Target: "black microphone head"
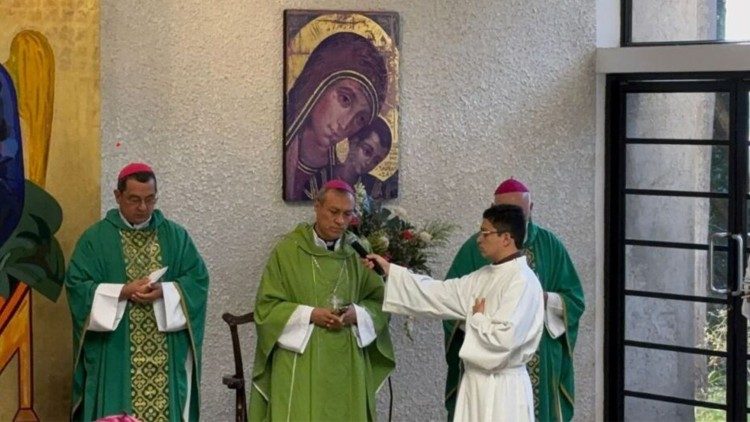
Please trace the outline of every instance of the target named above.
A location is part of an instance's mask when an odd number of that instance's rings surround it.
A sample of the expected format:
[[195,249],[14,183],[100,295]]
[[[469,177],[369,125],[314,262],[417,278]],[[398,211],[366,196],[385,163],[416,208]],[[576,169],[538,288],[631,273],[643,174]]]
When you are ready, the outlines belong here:
[[364,258],[368,254],[364,247],[360,244],[355,236],[349,236],[346,240],[349,245],[355,250],[360,257]]
[[[356,236],[347,236],[346,241],[357,253],[361,258],[366,258],[368,254],[367,250],[359,243]],[[380,275],[384,275],[384,271],[380,265],[375,261],[371,260],[374,265],[373,269],[376,273]]]

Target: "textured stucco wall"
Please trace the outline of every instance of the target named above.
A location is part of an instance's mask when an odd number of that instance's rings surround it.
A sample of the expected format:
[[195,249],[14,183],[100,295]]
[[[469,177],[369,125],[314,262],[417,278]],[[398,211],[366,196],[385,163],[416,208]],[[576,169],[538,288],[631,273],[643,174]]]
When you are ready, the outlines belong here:
[[[362,3],[353,1],[188,1],[140,2],[129,0],[102,3],[102,178],[103,210],[114,205],[111,192],[115,172],[129,160],[146,159],[156,167],[160,181],[160,209],[189,228],[210,267],[212,278],[204,353],[202,396],[204,414],[214,420],[229,420],[234,396],[221,384],[220,377],[232,371],[230,340],[220,313],[249,311],[265,260],[278,236],[312,215],[310,207],[286,205],[281,199],[282,79],[282,10],[288,8],[360,9]],[[461,225],[448,248],[440,255],[436,273],[443,275],[457,247],[478,225],[480,212],[486,207],[498,180],[512,175],[527,182],[535,194],[535,220],[555,230],[566,243],[584,281],[588,307],[581,326],[577,351],[578,420],[594,420],[594,239],[594,61],[595,19],[594,0],[558,2],[522,0],[454,2],[453,1],[371,1],[367,8],[398,11],[401,15],[401,199],[395,202],[408,210],[413,219],[448,219]],[[440,323],[418,319],[414,342],[405,337],[401,317],[392,322],[397,355],[395,420],[442,420],[444,369]]]

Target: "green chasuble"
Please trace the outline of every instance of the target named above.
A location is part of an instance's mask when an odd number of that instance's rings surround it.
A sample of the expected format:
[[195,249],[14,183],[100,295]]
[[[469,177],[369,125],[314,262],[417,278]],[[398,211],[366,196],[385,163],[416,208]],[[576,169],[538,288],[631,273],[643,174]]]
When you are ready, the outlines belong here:
[[[273,250],[261,279],[254,311],[258,338],[256,347],[249,407],[249,420],[254,421],[376,421],[376,393],[395,366],[393,351],[388,330],[388,317],[382,310],[384,287],[382,279],[364,266],[351,247],[345,244],[333,252],[314,244],[312,224],[300,224],[296,229],[284,237]],[[299,304],[315,307],[331,308],[331,298],[334,293],[345,304],[353,303],[366,309],[372,318],[377,336],[373,342],[364,348],[358,346],[353,328],[346,327],[338,331],[331,331],[315,326],[303,353],[299,354],[279,347],[277,342],[290,317]]]
[[[125,225],[117,209],[109,211],[104,219],[86,230],[76,245],[66,276],[65,283],[73,324],[74,364],[71,420],[89,421],[108,415],[127,413],[145,421],[180,421],[187,403],[189,390],[190,410],[189,421],[198,420],[201,355],[208,286],[208,274],[204,263],[184,228],[165,218],[159,210],[154,211],[148,227],[137,231]],[[175,332],[163,333],[157,330],[152,304],[127,303],[125,314],[115,330],[110,332],[86,331],[97,285],[101,283],[124,283],[147,276],[150,272],[164,266],[170,267],[162,280],[174,283],[180,295],[182,309],[187,319],[187,329]],[[190,351],[193,357],[190,381],[185,363]]]
[[[580,280],[567,252],[563,245],[552,232],[529,222],[524,247],[529,265],[537,275],[545,292],[557,293],[562,298],[566,332],[556,339],[552,338],[545,327],[538,351],[527,366],[532,383],[534,395],[535,415],[538,421],[568,421],[572,419],[574,408],[574,385],[573,352],[577,336],[579,319],[584,310],[584,298]],[[453,418],[456,400],[457,391],[462,373],[459,351],[463,343],[464,333],[458,327],[460,321],[443,321],[448,369],[445,403],[449,416],[449,420]],[[476,270],[489,263],[479,252],[475,234],[465,242],[455,257],[446,279],[460,277]]]

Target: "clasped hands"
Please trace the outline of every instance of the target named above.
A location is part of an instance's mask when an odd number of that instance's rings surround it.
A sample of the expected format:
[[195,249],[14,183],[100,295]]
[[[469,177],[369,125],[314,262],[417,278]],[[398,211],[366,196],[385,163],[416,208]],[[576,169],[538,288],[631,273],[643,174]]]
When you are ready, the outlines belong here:
[[151,303],[158,299],[163,297],[163,293],[161,283],[157,283],[149,284],[150,280],[148,277],[144,277],[125,284],[120,293],[120,300],[129,300],[138,303]]
[[317,326],[323,328],[333,331],[337,331],[347,326],[357,325],[357,317],[353,304],[343,309],[343,312],[338,313],[326,308],[314,308],[310,317],[310,321]]

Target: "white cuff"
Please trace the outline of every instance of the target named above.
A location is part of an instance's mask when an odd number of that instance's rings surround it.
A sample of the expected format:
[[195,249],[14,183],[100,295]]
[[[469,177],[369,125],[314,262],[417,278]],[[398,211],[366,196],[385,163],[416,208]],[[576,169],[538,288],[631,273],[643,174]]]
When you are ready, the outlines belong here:
[[153,302],[153,308],[157,325],[158,331],[163,332],[175,332],[183,330],[187,328],[187,320],[181,305],[181,297],[173,282],[161,282],[163,297],[158,299]]
[[353,325],[351,328],[356,337],[358,346],[362,348],[366,347],[374,341],[377,335],[375,331],[374,324],[372,318],[366,309],[355,304],[353,304],[357,318],[357,325]]
[[558,293],[547,292],[547,300],[544,319],[545,325],[550,336],[554,339],[559,337],[566,332],[566,327],[564,317],[564,308],[562,299]]
[[114,283],[102,283],[97,286],[95,293],[89,318],[88,331],[109,332],[116,330],[124,314],[128,300],[119,301],[119,297],[124,284]]
[[[482,328],[489,321],[489,317],[488,317],[482,312],[473,312],[468,316],[466,322],[466,327],[470,327],[478,330]],[[464,330],[467,331],[469,330]]]
[[298,305],[294,312],[290,317],[277,342],[283,348],[300,354],[304,352],[313,330],[314,326],[310,321],[310,319],[313,308],[306,305]]

